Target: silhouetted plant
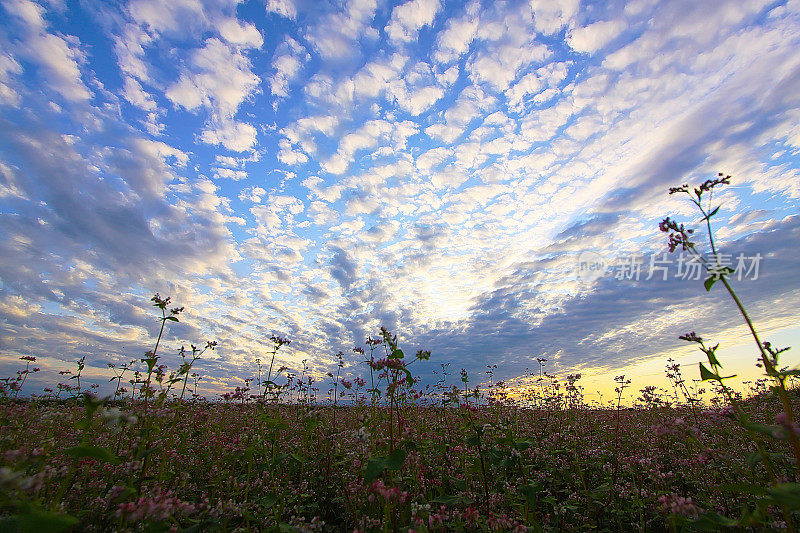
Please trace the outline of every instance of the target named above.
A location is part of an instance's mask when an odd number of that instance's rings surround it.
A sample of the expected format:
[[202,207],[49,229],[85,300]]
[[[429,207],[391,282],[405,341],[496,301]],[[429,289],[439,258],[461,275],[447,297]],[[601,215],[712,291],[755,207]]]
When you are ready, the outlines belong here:
[[[686,185],[669,188],[669,194],[686,194],[702,215],[701,221],[705,223],[711,254],[711,259],[704,257],[692,239],[694,231],[668,217],[658,225],[661,231],[669,234],[668,249],[672,252],[679,248],[690,253],[709,274],[704,283],[705,290],[709,291],[720,281],[738,309],[759,351],[760,365],[775,384],[774,389],[784,409],[776,418],[777,426],[770,426],[754,422],[742,407],[735,394],[723,381],[736,376],[723,376],[721,363],[717,355],[719,344],[707,345],[703,339],[694,332],[679,336],[682,340],[695,343],[706,356],[709,366],[699,362],[701,380],[716,382],[733,408],[737,420],[753,437],[764,465],[772,480],[772,487],[761,501],[761,506],[774,505],[782,508],[787,527],[793,531],[792,512],[800,510],[800,498],[785,498],[783,494],[793,492],[800,495],[800,484],[782,482],[771,457],[761,440],[764,436],[787,441],[794,458],[794,469],[800,474],[800,430],[796,424],[793,407],[786,384],[789,377],[800,375],[800,369],[780,368],[778,356],[789,348],[776,349],[768,342],[762,341],[750,316],[732,286],[729,279],[735,272],[731,267],[722,264],[711,223],[712,218],[718,213],[720,206],[712,204],[714,189],[730,184],[731,176],[719,173],[717,178],[707,180],[693,189]],[[751,485],[747,489],[762,494],[758,485]]]

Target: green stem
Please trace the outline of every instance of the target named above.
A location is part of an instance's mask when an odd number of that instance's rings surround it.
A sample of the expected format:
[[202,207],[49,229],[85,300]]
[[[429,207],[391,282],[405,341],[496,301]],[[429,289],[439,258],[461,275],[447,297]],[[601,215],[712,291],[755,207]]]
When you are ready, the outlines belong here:
[[[778,383],[778,391],[786,417],[787,424],[791,425],[794,421],[794,415],[792,405],[786,389],[784,380],[777,376],[777,372],[768,355],[764,346],[759,337],[751,320],[742,303],[734,291],[725,277],[723,276],[721,280],[734,301],[745,321],[755,341],[759,347],[762,361],[768,374],[772,375]],[[800,440],[790,428],[787,433],[795,458],[796,467],[800,476]]]

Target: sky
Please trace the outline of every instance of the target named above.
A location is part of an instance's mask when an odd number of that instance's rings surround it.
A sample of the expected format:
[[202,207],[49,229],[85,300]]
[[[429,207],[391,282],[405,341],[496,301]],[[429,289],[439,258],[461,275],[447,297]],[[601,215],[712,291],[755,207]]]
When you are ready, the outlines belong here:
[[[730,173],[732,181],[715,196],[714,229],[722,251],[739,271],[732,282],[766,339],[800,345],[800,212],[800,0],[467,1],[141,0],[2,0],[0,19],[0,375],[14,375],[24,356],[35,356],[40,369],[30,387],[52,382],[86,355],[86,378],[105,383],[108,363],[139,359],[153,344],[160,323],[149,299],[157,291],[187,310],[168,329],[161,349],[164,360],[175,368],[180,344],[219,342],[196,366],[209,393],[240,386],[272,348],[271,334],[291,339],[277,359],[298,373],[304,361],[319,375],[334,367],[338,350],[345,352],[345,374],[362,376],[367,369],[353,349],[385,325],[411,354],[423,347],[434,355],[415,369],[429,383],[441,363],[468,370],[473,384],[486,380],[486,366],[497,365],[493,379],[514,382],[546,357],[545,370],[559,375],[581,371],[591,388],[614,388],[613,375],[628,374],[635,390],[658,381],[669,356],[686,363],[684,374],[695,379],[702,354],[676,337],[690,331],[721,344],[719,358],[754,374],[755,351],[734,306],[719,284],[706,293],[702,279],[686,279],[657,224],[667,215],[698,229],[697,241],[704,242],[700,216],[687,199],[666,194],[669,187]],[[588,258],[602,267],[596,277],[578,266]],[[790,350],[784,363],[797,364],[800,358]]]

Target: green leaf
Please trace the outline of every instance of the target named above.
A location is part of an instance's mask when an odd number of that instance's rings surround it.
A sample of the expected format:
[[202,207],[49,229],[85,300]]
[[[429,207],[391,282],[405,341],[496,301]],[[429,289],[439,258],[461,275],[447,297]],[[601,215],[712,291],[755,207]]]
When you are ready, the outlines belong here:
[[386,468],[386,459],[378,457],[380,458],[372,458],[368,460],[364,476],[366,482],[370,483],[383,473]]
[[391,470],[399,470],[404,464],[407,457],[407,453],[405,449],[399,448],[393,451],[389,456],[386,461],[386,467]]
[[744,427],[749,430],[758,433],[773,437],[775,436],[776,432],[780,433],[783,429],[778,426],[772,426],[745,420],[741,422]]
[[531,505],[533,505],[537,499],[538,489],[535,485],[531,484],[527,484],[519,487],[518,491],[523,498]]
[[609,483],[605,483],[595,488],[591,492],[591,496],[595,499],[599,499],[607,494],[611,489]]
[[96,460],[113,464],[118,464],[122,461],[107,448],[86,446],[78,446],[64,449],[63,452],[68,455],[78,458],[91,458]]
[[146,362],[148,367],[148,371],[150,374],[153,370],[158,359],[157,357],[150,357],[152,358],[142,359],[142,362]]
[[735,527],[739,524],[737,520],[731,519],[714,512],[710,512],[705,514],[704,514],[697,519],[691,522],[691,526],[695,529],[703,531],[718,531],[722,528],[727,527]]
[[722,380],[731,378],[736,377],[736,375],[724,376],[719,376],[718,374],[714,373],[706,368],[702,362],[699,363],[701,378],[703,381],[708,380],[713,380],[721,382]]
[[756,465],[762,461],[761,455],[757,452],[750,452],[747,457],[747,462],[751,470],[755,470]]
[[785,506],[794,511],[799,510],[800,508],[800,483],[781,483],[767,489],[767,493],[771,496],[774,501],[780,505]]
[[515,457],[514,456],[510,456],[505,458],[500,461],[500,467],[505,469],[509,469],[513,467],[516,463],[517,461]]
[[388,357],[394,359],[400,359],[404,358],[404,354],[402,350],[398,348],[394,349]]
[[387,457],[375,457],[368,460],[364,476],[366,482],[371,482],[379,476],[386,470],[399,470],[404,465],[407,455],[406,449],[398,448]]
[[462,496],[449,495],[445,495],[432,500],[432,502],[444,505],[450,507],[465,507],[474,503],[474,500],[470,498]]
[[712,348],[708,348],[703,350],[706,354],[710,364],[714,367],[720,367],[722,366],[716,356],[715,351],[716,347]]
[[173,321],[175,322],[179,322],[178,318],[174,316],[169,316],[165,317],[165,320]]
[[763,495],[767,494],[765,486],[754,484],[741,482],[743,483],[731,483],[721,484],[711,488],[714,490],[728,492],[741,493],[755,495]]
[[23,533],[58,532],[68,530],[80,521],[71,515],[55,513],[39,509],[33,509],[28,512],[11,517],[9,521],[11,526],[10,531],[16,530]]
[[719,375],[712,372],[706,368],[704,364],[701,362],[699,363],[701,378],[703,381],[707,380],[711,380],[720,381]]
[[711,276],[705,280],[704,284],[706,291],[710,291],[710,290],[715,283],[719,280],[719,276],[713,275]]
[[720,206],[718,206],[715,208],[705,216],[702,220],[705,220],[710,218],[716,214],[720,208]]
[[279,496],[274,493],[268,493],[261,498],[261,503],[265,509],[269,509],[275,506],[279,501]]

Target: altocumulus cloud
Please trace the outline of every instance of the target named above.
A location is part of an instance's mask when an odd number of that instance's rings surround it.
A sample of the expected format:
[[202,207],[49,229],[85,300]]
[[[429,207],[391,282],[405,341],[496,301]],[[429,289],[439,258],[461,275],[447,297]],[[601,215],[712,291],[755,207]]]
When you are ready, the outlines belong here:
[[[250,375],[273,332],[293,339],[281,362],[297,370],[304,358],[320,373],[334,363],[333,353],[359,345],[382,325],[395,330],[409,347],[424,347],[474,373],[499,363],[497,378],[512,378],[542,354],[558,369],[619,369],[637,359],[669,353],[684,328],[722,336],[736,324],[731,309],[681,279],[628,281],[605,277],[587,284],[573,275],[579,252],[650,254],[665,250],[656,224],[665,213],[698,222],[685,205],[665,195],[666,187],[722,171],[736,176],[718,216],[726,250],[767,255],[760,280],[742,285],[742,294],[768,330],[796,323],[800,295],[797,200],[800,195],[800,56],[800,1],[757,0],[589,2],[581,0],[345,2],[207,0],[202,2],[135,0],[115,6],[11,0],[0,6],[0,371],[10,373],[20,355],[35,355],[50,372],[85,354],[97,376],[106,362],[140,357],[157,330],[147,299],[158,290],[188,309],[183,321],[169,330],[168,347],[216,338],[220,347],[202,366],[218,389]],[[355,356],[347,361],[349,372],[359,372]]]

